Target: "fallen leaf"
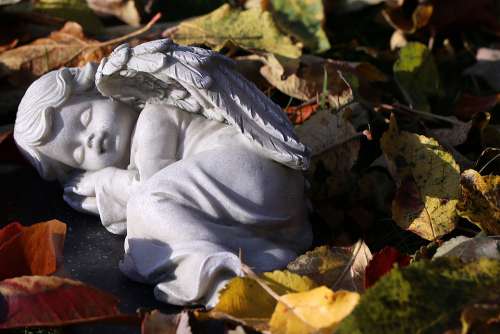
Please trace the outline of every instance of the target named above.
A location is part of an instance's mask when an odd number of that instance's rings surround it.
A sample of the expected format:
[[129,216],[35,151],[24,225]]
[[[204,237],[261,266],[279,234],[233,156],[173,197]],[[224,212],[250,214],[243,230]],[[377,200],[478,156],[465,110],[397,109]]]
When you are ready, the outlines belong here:
[[408,11],[403,8],[403,3],[399,6],[390,6],[383,11],[382,13],[387,22],[396,29],[405,33],[410,34],[414,33],[418,30],[426,26],[429,22],[432,16],[434,8],[432,4],[425,2],[427,3],[419,3],[411,13],[411,15],[406,14]]
[[454,115],[459,119],[463,121],[468,121],[472,119],[474,115],[480,112],[487,112],[491,110],[500,100],[500,93],[495,95],[482,96],[478,96],[467,94],[461,95],[455,106]]
[[494,239],[489,237],[483,237],[479,236],[472,238],[461,236],[450,239],[443,243],[436,251],[433,257],[433,259],[441,257],[458,257],[464,262],[469,262],[478,260],[481,258],[487,258],[500,260],[500,241]]
[[442,144],[453,146],[457,146],[464,143],[467,139],[469,132],[472,127],[472,121],[464,122],[460,121],[455,117],[447,117],[454,122],[449,124],[452,126],[445,128],[438,128],[430,129],[429,132],[430,135],[435,138]]
[[360,297],[358,293],[345,291],[334,292],[323,286],[305,292],[288,294],[281,297],[269,323],[272,334],[288,334],[327,333],[332,333],[341,321],[350,314],[359,301]]
[[142,321],[141,328],[141,334],[192,334],[191,328],[189,324],[189,315],[187,311],[182,311],[181,313],[173,314],[166,314],[162,313],[158,310],[153,310],[153,311],[146,313]]
[[500,328],[500,300],[497,294],[486,300],[474,303],[465,307],[462,312],[461,319],[462,328],[460,332],[462,334],[471,334],[475,333],[490,334],[498,333]]
[[315,102],[311,102],[309,103],[303,104],[299,106],[291,106],[286,108],[285,111],[287,113],[288,117],[292,123],[296,125],[301,124],[308,120],[319,107],[319,105]]
[[0,230],[0,280],[2,279],[24,275],[47,275],[56,271],[58,260],[61,260],[66,230],[66,225],[58,220],[51,220],[51,221],[40,223],[27,227],[22,226],[18,223],[11,223]]
[[441,93],[441,88],[438,70],[431,53],[425,45],[415,42],[409,43],[400,50],[398,59],[393,66],[394,75],[396,82],[402,91],[409,105],[418,110],[430,111],[428,98],[432,96],[439,96]]
[[296,58],[301,55],[301,46],[293,43],[291,39],[280,31],[277,27],[270,12],[263,11],[259,8],[252,8],[244,10],[233,8],[227,3],[209,14],[181,22],[178,27],[174,30],[172,37],[177,43],[186,45],[193,44],[205,44],[219,50],[230,43],[245,49],[254,50],[262,50],[287,57]]
[[[355,130],[351,123],[343,117],[347,111],[336,113],[327,109],[320,109],[309,119],[304,123],[296,127],[295,132],[303,143],[310,148],[313,157],[307,174],[311,176],[311,191],[316,199],[323,198],[329,198],[334,195],[341,193],[348,187],[351,173],[351,169],[358,157],[360,146],[360,136]],[[313,179],[318,170],[322,170],[324,176],[317,180]]]
[[481,176],[477,171],[470,169],[463,172],[460,179],[461,191],[460,201],[457,205],[458,214],[467,219],[473,223],[481,227],[488,235],[500,235],[500,176],[494,175]]
[[[270,318],[276,305],[277,301],[270,295],[253,279],[246,277],[237,277],[232,279],[220,294],[219,301],[212,311],[209,314],[223,313],[242,320],[249,324],[265,322]],[[300,292],[307,291],[317,286],[310,278],[292,273],[288,271],[275,271],[261,274],[260,277],[271,289],[279,295],[282,295],[293,292]]]
[[269,3],[274,17],[276,17],[277,22],[281,29],[297,39],[313,52],[318,53],[324,52],[331,48],[325,32],[321,27],[325,18],[322,0],[270,0]]
[[87,3],[90,8],[99,15],[112,15],[116,17],[129,25],[134,26],[139,26],[141,19],[140,15],[136,7],[134,0],[87,0]]
[[3,65],[0,73],[0,77],[8,75],[14,76],[20,76],[18,71],[37,77],[52,70],[65,66],[82,66],[91,61],[98,61],[107,54],[111,52],[110,46],[104,47],[100,47],[98,41],[86,38],[80,25],[74,22],[67,22],[61,30],[51,33],[49,37],[37,39],[30,44],[18,47],[0,54],[0,65]]
[[335,291],[340,290],[344,290],[364,292],[364,283],[365,269],[372,257],[369,249],[363,241],[359,241],[351,247],[335,247],[321,246],[307,252],[288,264],[287,269],[297,274],[309,277],[319,285],[324,285]]
[[352,63],[323,58],[311,55],[304,55],[299,59],[290,59],[270,54],[260,57],[265,64],[260,70],[261,74],[269,81],[269,83],[285,94],[303,101],[308,101],[312,99],[325,98],[330,105],[335,109],[339,109],[353,100],[353,89],[347,79],[351,75],[358,81],[361,88],[365,89],[369,86],[371,82],[386,81],[386,76],[375,67],[367,63]]
[[102,33],[104,27],[99,19],[89,7],[86,1],[76,0],[36,0],[33,10],[46,14],[57,17],[63,18],[67,20],[76,22],[82,26],[85,31],[94,34]]
[[498,291],[498,278],[500,274],[500,260],[483,259],[465,264],[457,258],[441,258],[433,261],[424,260],[415,262],[406,267],[393,269],[362,295],[360,301],[352,313],[341,322],[335,334],[370,333],[391,333],[395,334],[418,333],[442,333],[451,326],[459,324],[460,311],[465,306],[477,300],[490,296],[493,291]]
[[477,63],[466,69],[464,72],[465,75],[469,75],[480,78],[486,81],[496,93],[500,91],[500,50],[497,49],[481,48],[477,51],[476,57]]
[[0,281],[0,329],[41,326],[57,326],[117,318],[122,316],[117,307],[118,300],[113,296],[77,281],[59,277],[37,276],[24,276]]
[[375,254],[371,260],[366,268],[365,283],[365,288],[369,288],[373,285],[382,277],[388,273],[394,268],[397,267],[401,268],[409,265],[410,263],[411,257],[400,253],[397,249],[387,246]]
[[391,172],[397,181],[399,185],[392,207],[392,215],[394,220],[401,228],[409,230],[428,240],[432,240],[449,232],[453,229],[458,218],[455,209],[459,194],[459,185],[460,179],[459,168],[452,155],[444,150],[435,139],[412,133],[398,130],[396,119],[392,115],[389,129],[385,132],[381,139],[381,147],[392,167]]

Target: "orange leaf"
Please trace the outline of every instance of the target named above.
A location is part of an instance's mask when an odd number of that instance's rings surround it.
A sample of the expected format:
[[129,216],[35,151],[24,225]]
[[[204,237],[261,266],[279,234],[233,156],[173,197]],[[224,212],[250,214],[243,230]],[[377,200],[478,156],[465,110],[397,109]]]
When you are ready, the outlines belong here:
[[25,227],[18,223],[12,223],[1,229],[0,230],[0,279],[2,279],[24,275],[46,275],[55,272],[57,265],[57,261],[62,255],[63,246],[66,232],[66,225],[58,220],[53,220],[36,224],[32,226]]
[[319,105],[319,104],[318,104],[314,102],[310,103],[304,104],[303,105],[295,107],[290,107],[286,108],[285,112],[287,113],[288,117],[293,124],[301,124],[311,117],[314,112],[318,109]]
[[110,294],[106,293],[77,281],[59,277],[39,276],[24,276],[5,280],[0,282],[0,329],[5,329],[32,326],[56,326],[117,318],[124,317],[117,308],[118,300]]

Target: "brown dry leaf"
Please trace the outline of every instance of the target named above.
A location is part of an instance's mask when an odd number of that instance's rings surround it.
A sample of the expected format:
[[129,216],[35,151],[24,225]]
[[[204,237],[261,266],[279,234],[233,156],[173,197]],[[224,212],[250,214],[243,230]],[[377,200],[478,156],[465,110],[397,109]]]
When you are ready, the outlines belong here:
[[383,15],[387,22],[396,29],[405,33],[413,33],[420,29],[428,24],[432,16],[434,8],[432,4],[426,3],[419,3],[408,18],[407,11],[403,9],[403,1],[400,6],[395,6],[389,7],[382,12]]
[[183,311],[177,314],[166,314],[162,313],[158,310],[153,310],[145,315],[142,321],[141,330],[141,334],[192,334],[191,328],[189,324],[189,315],[187,311]]
[[325,179],[320,181],[319,185],[322,189],[313,189],[316,197],[328,198],[335,194],[342,193],[349,184],[351,168],[357,160],[360,147],[359,135],[347,118],[349,110],[345,109],[344,111],[336,113],[326,109],[320,109],[304,123],[296,127],[296,132],[301,141],[311,149],[313,157],[308,173],[312,176],[318,168],[324,168],[330,175]]
[[463,121],[468,121],[472,119],[474,115],[480,112],[487,112],[500,102],[500,92],[499,94],[484,96],[476,96],[467,94],[463,94],[459,99],[456,104],[454,112],[457,118]]
[[461,313],[461,323],[462,325],[461,334],[472,334],[476,333],[487,334],[494,334],[499,332],[500,326],[500,298],[498,297],[498,293],[494,293],[488,299],[466,306]]
[[324,285],[334,290],[346,290],[360,292],[364,292],[364,283],[365,269],[372,257],[371,252],[364,242],[360,240],[354,245],[350,247],[336,247],[320,246],[311,251],[307,252],[288,264],[287,269],[297,274],[309,277],[319,285]]
[[61,260],[67,225],[57,220],[52,220],[47,222],[35,224],[26,228],[18,223],[12,223],[0,229],[0,280],[2,279],[25,275],[46,275],[51,274],[57,270],[57,263]]
[[[352,89],[346,79],[347,75],[353,75],[359,80],[361,84],[366,84],[370,82],[382,81],[386,81],[386,76],[372,65],[365,63],[352,63],[327,59],[311,55],[304,55],[299,59],[291,59],[270,54],[268,54],[261,58],[265,65],[260,69],[261,73],[272,85],[285,94],[303,101],[307,101],[317,98],[325,93],[330,105],[336,109],[340,109],[343,106],[352,101],[353,97]],[[326,91],[323,90],[326,82]]]
[[324,286],[305,292],[288,294],[281,297],[269,323],[272,334],[297,334],[320,333],[332,333],[341,321],[350,314],[359,301],[360,295],[354,292],[342,291],[334,292]]
[[101,47],[98,41],[87,38],[84,34],[81,26],[74,22],[68,22],[58,31],[51,33],[49,37],[38,39],[28,45],[18,47],[0,54],[0,64],[3,65],[0,73],[0,77],[8,75],[15,75],[19,71],[30,74],[36,77],[40,76],[52,70],[65,66],[82,66],[87,63],[92,61],[96,62],[111,52],[111,46]]
[[118,309],[118,300],[112,295],[89,286],[78,281],[52,276],[23,276],[4,280],[0,282],[0,299],[2,303],[0,310],[0,329],[40,326],[58,326],[109,319],[117,319],[123,316]]
[[463,122],[459,121],[456,117],[447,117],[454,122],[447,128],[442,128],[430,129],[429,132],[431,136],[437,139],[440,143],[452,146],[457,146],[465,142],[472,127],[472,121],[467,122]]
[[135,0],[87,0],[88,6],[99,15],[112,15],[118,18],[129,25],[134,26],[139,26],[141,19],[140,15],[135,5]]
[[381,140],[381,148],[392,166],[391,172],[400,185],[392,206],[392,217],[400,227],[411,231],[428,240],[432,240],[449,232],[453,229],[458,218],[455,209],[459,193],[459,168],[452,155],[444,150],[434,139],[408,132],[398,130],[397,124],[394,116],[392,116],[389,130],[385,132]]
[[500,176],[494,175],[481,176],[477,171],[470,169],[463,172],[460,179],[461,189],[460,201],[457,205],[459,215],[479,226],[489,235],[500,235]]

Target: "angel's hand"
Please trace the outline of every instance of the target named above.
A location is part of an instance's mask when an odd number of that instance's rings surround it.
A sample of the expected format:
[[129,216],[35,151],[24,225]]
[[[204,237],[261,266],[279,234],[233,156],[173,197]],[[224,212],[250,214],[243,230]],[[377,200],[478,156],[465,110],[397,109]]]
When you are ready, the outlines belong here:
[[70,193],[86,197],[96,197],[96,187],[99,182],[103,182],[113,174],[112,168],[103,168],[103,169],[95,171],[76,172],[71,175],[69,179],[64,186],[64,191]]
[[63,198],[66,203],[74,209],[80,212],[90,214],[98,215],[99,213],[97,205],[96,197],[91,197],[81,196],[76,194],[69,191],[64,191]]

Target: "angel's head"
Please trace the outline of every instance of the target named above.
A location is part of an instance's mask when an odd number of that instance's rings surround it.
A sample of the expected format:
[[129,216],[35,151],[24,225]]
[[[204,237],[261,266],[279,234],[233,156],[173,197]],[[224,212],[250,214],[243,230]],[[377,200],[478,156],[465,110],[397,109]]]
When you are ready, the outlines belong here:
[[89,64],[83,68],[65,68],[47,73],[32,84],[27,90],[18,108],[14,130],[14,138],[21,151],[44,179],[50,180],[57,179],[62,180],[71,169],[96,170],[110,166],[125,167],[129,160],[131,135],[137,118],[137,112],[127,105],[102,96],[95,87],[94,80],[96,64]]

